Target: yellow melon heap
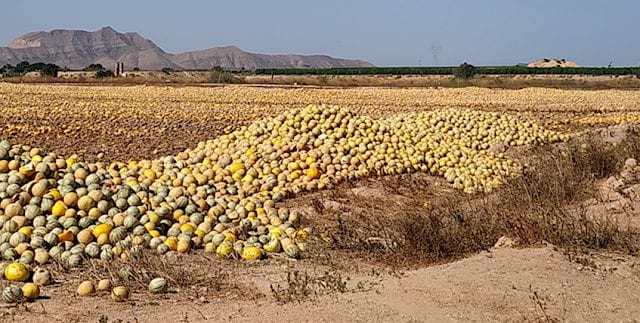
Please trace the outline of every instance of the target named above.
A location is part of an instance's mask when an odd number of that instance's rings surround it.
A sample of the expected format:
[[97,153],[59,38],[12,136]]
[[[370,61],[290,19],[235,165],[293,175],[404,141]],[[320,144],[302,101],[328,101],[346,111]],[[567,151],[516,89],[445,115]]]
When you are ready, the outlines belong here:
[[488,152],[493,144],[513,146],[548,143],[565,139],[564,135],[544,129],[529,121],[520,121],[507,115],[463,109],[448,109],[411,113],[380,119],[357,115],[348,110],[329,106],[311,105],[257,121],[177,154],[156,159],[111,163],[87,163],[75,156],[65,158],[30,147],[0,141],[0,253],[5,260],[17,260],[26,264],[46,262],[55,257],[71,266],[80,266],[85,258],[126,259],[150,248],[162,254],[169,251],[188,252],[196,247],[223,257],[258,259],[267,254],[281,252],[291,257],[298,257],[305,248],[311,229],[298,227],[301,214],[275,205],[279,200],[302,192],[331,187],[346,179],[421,172],[443,177],[456,188],[468,193],[489,192],[499,187],[506,179],[519,173],[521,167],[499,153]]

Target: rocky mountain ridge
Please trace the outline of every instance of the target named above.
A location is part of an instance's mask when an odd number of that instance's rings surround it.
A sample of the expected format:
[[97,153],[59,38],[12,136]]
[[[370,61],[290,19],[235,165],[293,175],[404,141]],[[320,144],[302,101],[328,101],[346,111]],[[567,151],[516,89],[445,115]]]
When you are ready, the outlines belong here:
[[91,64],[101,64],[107,67],[115,66],[116,62],[124,62],[126,69],[139,68],[145,70],[156,70],[167,68],[190,70],[201,69],[210,69],[216,66],[231,69],[239,69],[305,67],[365,67],[374,65],[361,60],[341,59],[323,55],[271,55],[246,52],[235,46],[228,46],[175,54],[166,52],[152,41],[134,32],[120,33],[110,27],[105,27],[93,32],[79,30],[58,30],[34,32],[28,33],[13,40],[5,47],[0,47],[0,65],[9,64],[16,64],[22,61],[50,63],[71,69],[81,69]]

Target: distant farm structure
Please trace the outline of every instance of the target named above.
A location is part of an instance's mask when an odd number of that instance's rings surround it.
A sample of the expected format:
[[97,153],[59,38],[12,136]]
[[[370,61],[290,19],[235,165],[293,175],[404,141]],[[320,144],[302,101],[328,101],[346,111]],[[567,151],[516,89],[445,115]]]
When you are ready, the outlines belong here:
[[117,77],[121,76],[124,72],[124,63],[120,62],[116,62],[116,66],[114,72],[114,76]]

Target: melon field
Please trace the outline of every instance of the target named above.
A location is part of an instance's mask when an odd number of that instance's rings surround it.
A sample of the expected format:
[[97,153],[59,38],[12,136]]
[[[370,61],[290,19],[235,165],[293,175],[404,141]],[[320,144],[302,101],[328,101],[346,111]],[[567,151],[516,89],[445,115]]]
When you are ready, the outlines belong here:
[[2,301],[0,321],[146,322],[151,321],[243,321],[261,319],[310,321],[625,321],[639,317],[640,259],[640,166],[635,158],[640,158],[640,91],[608,90],[445,88],[340,88],[232,86],[214,87],[0,84],[0,244]]

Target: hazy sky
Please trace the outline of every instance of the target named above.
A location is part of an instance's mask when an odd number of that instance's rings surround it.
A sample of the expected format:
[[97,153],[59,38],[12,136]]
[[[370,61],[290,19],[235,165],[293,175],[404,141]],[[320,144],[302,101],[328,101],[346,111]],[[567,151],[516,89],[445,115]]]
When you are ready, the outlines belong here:
[[640,65],[640,0],[561,0],[557,1],[529,0],[467,0],[433,1],[401,0],[389,1],[367,0],[325,0],[321,1],[259,0],[251,1],[233,0],[206,1],[122,0],[99,1],[79,0],[3,0],[0,12],[0,44],[5,44],[14,38],[30,31],[58,29],[74,29],[95,30],[107,25],[121,32],[135,31],[152,40],[169,53],[228,45],[235,45],[247,51],[272,54],[324,54],[345,58],[360,58],[378,65],[457,65],[465,61],[477,65],[510,65],[545,57],[567,58],[585,66],[608,65],[611,60],[615,66]]

